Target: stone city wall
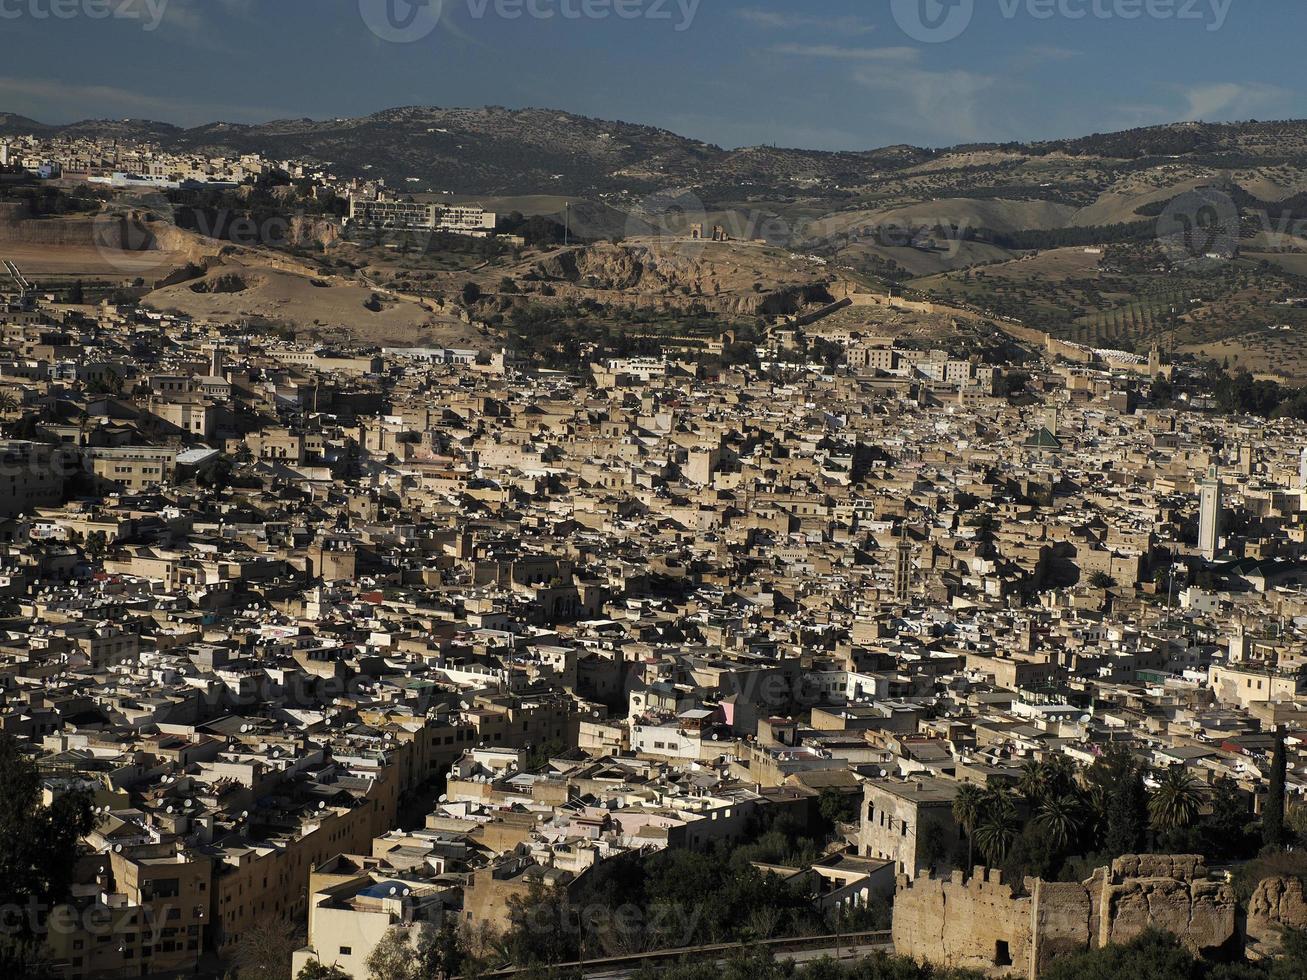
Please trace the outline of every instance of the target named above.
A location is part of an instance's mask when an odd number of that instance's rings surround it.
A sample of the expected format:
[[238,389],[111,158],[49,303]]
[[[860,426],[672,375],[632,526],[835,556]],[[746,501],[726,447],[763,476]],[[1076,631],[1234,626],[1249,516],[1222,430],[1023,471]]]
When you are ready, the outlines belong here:
[[901,876],[894,911],[893,938],[897,952],[944,966],[977,969],[1005,975],[1035,977],[1057,957],[1082,950],[1129,942],[1152,926],[1170,931],[1197,954],[1226,947],[1236,938],[1236,901],[1232,888],[1225,882],[1209,880],[1201,858],[1193,856],[1126,856],[1099,870],[1086,882],[1066,883],[1027,879],[1019,890],[1004,882],[1000,871],[977,868],[969,878],[957,871],[948,879],[922,878],[913,883]]

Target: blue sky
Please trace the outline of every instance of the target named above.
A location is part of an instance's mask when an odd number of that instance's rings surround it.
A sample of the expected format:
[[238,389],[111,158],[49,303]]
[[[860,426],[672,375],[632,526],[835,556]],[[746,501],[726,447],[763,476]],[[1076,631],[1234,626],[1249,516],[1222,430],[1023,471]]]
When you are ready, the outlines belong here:
[[[181,123],[359,115],[395,105],[547,107],[659,126],[728,147],[768,143],[826,149],[863,149],[903,142],[926,145],[1068,136],[1188,119],[1220,120],[1307,117],[1301,39],[1307,36],[1307,6],[1295,0],[569,0],[426,0],[435,5],[412,13],[405,0],[0,0],[0,109],[55,123],[90,117],[145,117]],[[367,24],[389,2],[392,24],[430,16],[430,32],[405,44],[382,40]],[[118,16],[92,17],[96,4],[108,4]],[[48,16],[52,4],[67,4],[64,19]]]

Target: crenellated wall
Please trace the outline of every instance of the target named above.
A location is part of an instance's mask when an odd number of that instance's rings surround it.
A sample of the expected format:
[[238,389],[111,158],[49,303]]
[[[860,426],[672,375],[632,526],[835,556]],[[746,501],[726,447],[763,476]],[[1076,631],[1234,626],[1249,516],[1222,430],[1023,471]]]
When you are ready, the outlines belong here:
[[1010,973],[1026,973],[1033,956],[1032,897],[1015,894],[999,870],[977,867],[968,878],[963,871],[954,871],[949,878],[920,877],[913,882],[903,875],[899,876],[893,916],[893,938],[896,951],[916,959],[951,967],[1009,971],[999,961],[1010,960]]

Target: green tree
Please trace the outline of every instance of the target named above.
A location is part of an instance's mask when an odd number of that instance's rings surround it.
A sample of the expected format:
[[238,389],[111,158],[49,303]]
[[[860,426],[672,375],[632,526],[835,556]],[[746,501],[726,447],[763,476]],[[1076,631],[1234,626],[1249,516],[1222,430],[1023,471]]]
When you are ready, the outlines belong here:
[[1197,822],[1206,799],[1206,792],[1197,778],[1184,765],[1173,765],[1162,775],[1158,787],[1149,799],[1148,808],[1152,825],[1159,830],[1168,831],[1188,828]]
[[840,823],[849,823],[857,819],[860,797],[828,787],[821,792],[818,801],[818,810],[823,820],[828,826],[832,827]]
[[1206,966],[1186,950],[1173,935],[1150,930],[1130,943],[1067,955],[1055,959],[1042,974],[1042,980],[1205,980]]
[[1032,806],[1036,805],[1043,799],[1046,788],[1046,768],[1038,761],[1032,759],[1025,762],[1021,768],[1018,784],[1018,789],[1021,794]]
[[1307,930],[1297,929],[1285,929],[1281,936],[1282,946],[1282,954],[1269,965],[1269,980],[1300,980],[1307,975]]
[[568,904],[564,893],[537,880],[532,882],[525,896],[511,896],[508,902],[509,928],[505,937],[505,948],[513,964],[520,966],[547,965],[576,961],[579,957],[579,941],[570,926]]
[[1006,789],[997,789],[986,794],[983,805],[983,813],[976,831],[976,842],[989,865],[993,867],[1001,866],[1019,832],[1017,807],[1010,791]]
[[1248,856],[1250,832],[1249,825],[1251,820],[1248,797],[1231,777],[1221,777],[1212,785],[1210,813],[1204,822],[1203,829],[1208,841],[1206,853],[1219,859]]
[[1058,880],[1067,861],[1069,849],[1059,844],[1046,823],[1032,820],[1019,830],[1001,866],[1008,881],[1019,882],[1028,877],[1037,877],[1046,880]]
[[470,955],[461,935],[453,921],[445,921],[439,931],[424,936],[418,947],[423,976],[446,980],[462,974],[470,959]]
[[247,977],[262,980],[291,980],[292,955],[302,944],[302,934],[290,923],[276,917],[261,919],[254,927],[241,932],[236,945],[234,960],[242,980]]
[[398,928],[391,928],[374,948],[367,958],[366,963],[370,980],[423,980],[421,964],[417,949],[413,945],[407,932]]
[[106,532],[97,529],[88,533],[85,540],[84,548],[88,556],[95,561],[101,560],[108,551],[108,542]]
[[958,789],[952,807],[952,813],[955,820],[968,836],[968,873],[974,866],[974,836],[979,821],[983,813],[984,793],[976,784],[964,783]]
[[1098,808],[1097,823],[1101,838],[1101,849],[1111,858],[1144,851],[1149,823],[1148,802],[1143,769],[1126,747],[1113,746],[1090,768],[1087,778],[1091,788],[1089,796],[1091,807]]
[[1052,843],[1060,850],[1068,849],[1078,838],[1082,827],[1082,805],[1079,797],[1069,794],[1058,796],[1051,796],[1043,800],[1036,811],[1035,822],[1046,830]]
[[40,940],[26,939],[10,935],[0,935],[0,976],[19,978],[26,980],[56,980],[63,976],[46,958],[46,949]]
[[315,960],[305,965],[296,976],[294,980],[352,980],[350,975],[337,967],[325,965]]
[[1062,796],[1078,790],[1076,779],[1077,765],[1066,755],[1058,753],[1049,756],[1043,761],[1044,773],[1044,782],[1047,795]]
[[[19,742],[10,735],[0,736],[0,864],[0,905],[25,909],[33,899],[37,906],[48,909],[65,902],[70,895],[76,863],[82,851],[80,839],[95,826],[89,798],[83,793],[62,793],[50,805],[42,805],[38,767],[24,754]],[[24,919],[7,934],[9,954],[22,957],[24,947],[37,936],[37,924]],[[4,975],[22,976],[16,972]]]
[[1268,847],[1283,849],[1287,842],[1285,819],[1285,790],[1287,766],[1284,731],[1282,727],[1277,729],[1269,779],[1269,787],[1263,811],[1263,843]]

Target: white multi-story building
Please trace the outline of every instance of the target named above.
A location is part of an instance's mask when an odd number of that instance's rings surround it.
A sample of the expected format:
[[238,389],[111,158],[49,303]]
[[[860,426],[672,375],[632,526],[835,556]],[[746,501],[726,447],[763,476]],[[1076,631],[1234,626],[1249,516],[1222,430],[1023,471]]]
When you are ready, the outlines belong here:
[[478,206],[443,206],[382,198],[372,199],[352,197],[350,203],[350,222],[376,227],[429,230],[480,237],[486,237],[494,233],[498,216]]

